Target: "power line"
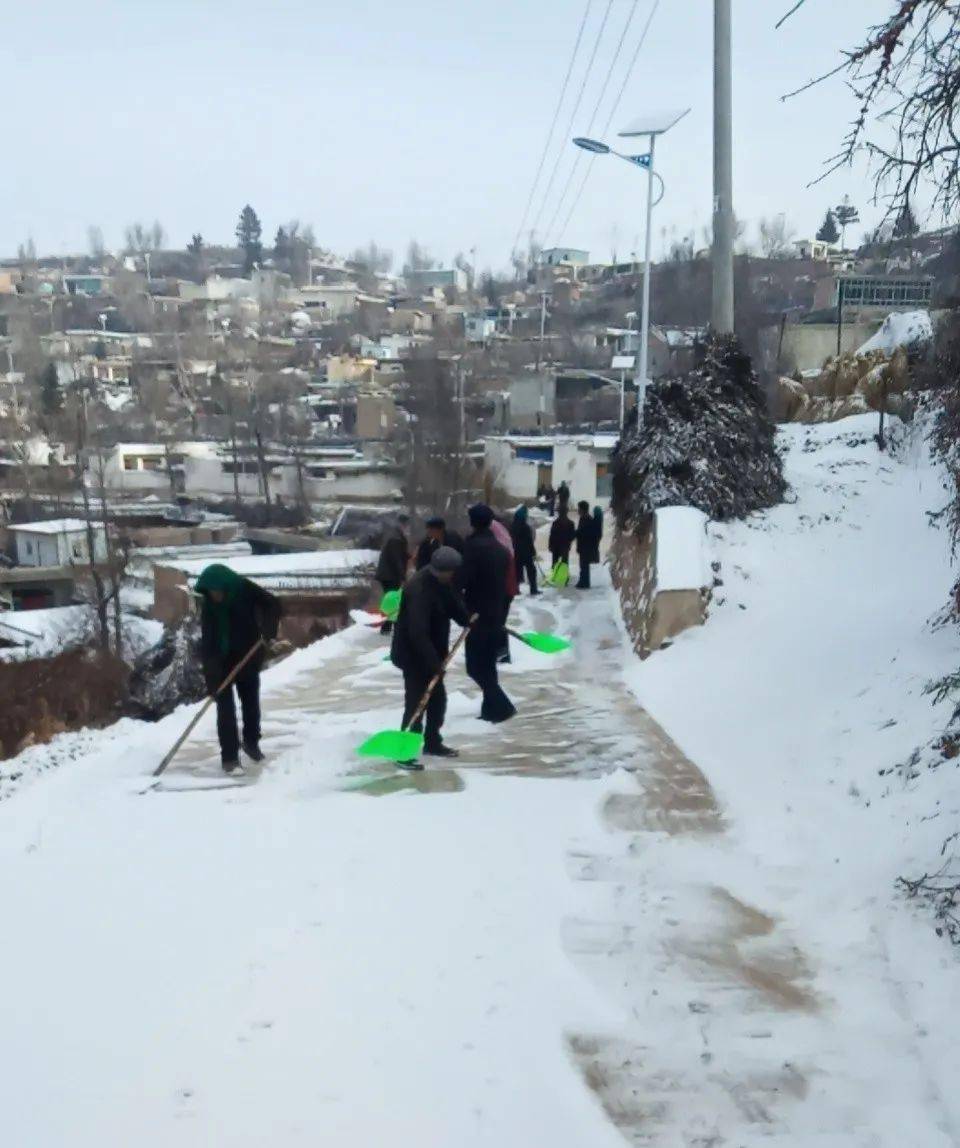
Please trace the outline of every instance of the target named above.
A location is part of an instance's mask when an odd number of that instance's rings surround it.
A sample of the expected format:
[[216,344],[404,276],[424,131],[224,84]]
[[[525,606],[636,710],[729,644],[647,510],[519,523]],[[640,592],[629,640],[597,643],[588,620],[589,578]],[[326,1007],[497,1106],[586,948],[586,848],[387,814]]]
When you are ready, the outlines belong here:
[[[660,4],[660,0],[654,0],[652,7],[640,36],[634,55],[631,60],[618,93],[603,129],[603,136],[607,134],[609,130],[648,34],[651,24]],[[584,192],[596,156],[591,156],[582,180],[559,234],[561,238],[566,232],[568,226]]]
[[[586,129],[584,135],[590,136],[613,74],[627,35],[638,6],[639,0],[633,1],[618,42],[615,51]],[[582,153],[578,151],[551,220],[544,234],[548,238],[553,232],[554,225],[561,212],[581,162]]]
[[586,88],[587,84],[613,4],[613,0],[609,0],[600,25],[574,107],[571,113],[570,120],[560,146],[543,198],[533,224],[533,229],[536,230],[551,193],[558,169],[565,153],[565,139],[569,137]]
[[579,50],[583,34],[592,5],[593,0],[587,0],[586,5],[558,100],[544,146],[512,248],[516,249],[525,226],[533,200],[553,138],[553,136]]

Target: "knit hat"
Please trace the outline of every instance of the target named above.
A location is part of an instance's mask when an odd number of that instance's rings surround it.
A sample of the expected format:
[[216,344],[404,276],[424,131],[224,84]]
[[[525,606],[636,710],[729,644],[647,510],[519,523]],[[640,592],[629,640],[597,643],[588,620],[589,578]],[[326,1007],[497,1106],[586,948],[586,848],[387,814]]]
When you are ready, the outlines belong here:
[[433,554],[430,561],[431,568],[438,573],[454,572],[462,565],[462,557],[454,548],[447,546],[440,546]]
[[425,525],[428,528],[437,529],[441,529],[445,528],[445,519],[439,516],[432,516],[426,520]]
[[490,507],[483,503],[479,503],[470,507],[468,511],[468,515],[470,523],[475,529],[480,529],[489,527],[495,517]]

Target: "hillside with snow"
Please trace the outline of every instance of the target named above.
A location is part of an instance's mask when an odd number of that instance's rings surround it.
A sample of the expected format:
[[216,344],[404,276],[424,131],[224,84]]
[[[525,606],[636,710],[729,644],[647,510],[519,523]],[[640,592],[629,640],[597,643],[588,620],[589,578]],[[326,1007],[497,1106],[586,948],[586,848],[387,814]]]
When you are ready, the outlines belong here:
[[154,789],[149,774],[193,712],[186,706],[153,725],[125,720],[106,730],[67,734],[0,766],[0,1014],[0,1098],[5,1140],[19,1148],[137,1144],[143,1148],[411,1144],[426,1148],[613,1148],[620,1143],[802,1148],[948,1148],[960,1138],[959,1061],[954,1031],[960,1000],[957,954],[934,930],[928,909],[899,895],[895,878],[940,864],[940,845],[960,821],[956,766],[910,774],[895,769],[949,717],[949,703],[934,708],[923,687],[960,661],[957,631],[932,625],[953,580],[945,531],[930,519],[945,497],[919,428],[897,428],[891,453],[877,452],[874,415],[780,432],[789,501],[709,532],[720,579],[707,623],[641,663],[631,654],[605,570],[591,593],[570,589],[514,604],[515,627],[567,634],[574,651],[547,659],[518,644],[502,678],[520,713],[496,730],[477,720],[477,693],[458,662],[450,673],[447,737],[463,756],[412,775],[355,757],[357,743],[400,718],[401,686],[377,631],[361,624],[295,654],[264,676],[264,769],[243,784],[221,778],[210,716]]

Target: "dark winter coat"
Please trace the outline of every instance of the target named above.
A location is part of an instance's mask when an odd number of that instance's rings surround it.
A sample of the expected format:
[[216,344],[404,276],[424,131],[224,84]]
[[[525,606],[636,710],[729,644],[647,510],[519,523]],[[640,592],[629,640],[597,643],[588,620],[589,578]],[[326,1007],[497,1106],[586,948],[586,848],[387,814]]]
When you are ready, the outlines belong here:
[[419,672],[430,678],[439,671],[449,651],[450,629],[451,619],[465,627],[469,618],[460,594],[450,585],[444,585],[429,568],[417,572],[404,587],[399,614],[394,629],[391,650],[391,661],[401,670]]
[[498,541],[488,527],[474,531],[464,542],[463,563],[460,573],[460,583],[469,613],[478,615],[477,629],[502,628],[505,623],[509,603],[507,589],[508,572],[515,574],[511,557],[506,548]]
[[559,507],[562,510],[569,507],[571,496],[571,491],[565,482],[562,482],[557,491],[557,499]]
[[393,527],[388,532],[381,550],[375,576],[382,585],[389,588],[398,588],[403,585],[409,561],[409,551],[407,538],[399,527]]
[[429,564],[433,554],[441,545],[451,547],[462,554],[463,548],[463,540],[457,532],[452,530],[445,530],[443,540],[436,540],[428,536],[422,540],[417,550],[415,564],[418,571]]
[[600,533],[596,519],[588,513],[579,517],[576,529],[576,541],[578,554],[582,563],[598,563],[600,559],[599,551]]
[[567,560],[577,533],[577,526],[567,517],[557,517],[551,526],[548,542],[548,547],[554,559]]
[[513,542],[515,560],[519,566],[534,561],[536,552],[534,534],[528,521],[526,507],[522,507],[515,513],[511,527],[511,535]]
[[[228,641],[226,650],[223,649],[217,615],[218,608],[205,595],[201,614],[201,638],[200,647],[202,666],[208,690],[214,691],[234,667],[258,640],[270,641],[276,638],[281,614],[281,603],[276,597],[247,579],[238,577],[236,589],[224,606],[227,612]],[[253,673],[262,667],[265,653],[262,649],[248,662],[242,674]]]

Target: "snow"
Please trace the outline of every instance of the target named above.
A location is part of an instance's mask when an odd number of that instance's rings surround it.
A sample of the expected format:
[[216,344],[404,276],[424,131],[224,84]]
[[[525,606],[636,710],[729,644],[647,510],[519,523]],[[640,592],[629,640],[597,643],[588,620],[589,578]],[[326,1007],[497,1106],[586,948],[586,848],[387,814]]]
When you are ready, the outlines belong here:
[[708,552],[706,531],[707,517],[702,511],[692,507],[664,507],[656,510],[656,577],[657,591],[668,591],[698,589],[709,587],[713,579]]
[[[85,533],[87,529],[87,523],[84,519],[59,519],[29,523],[16,523],[9,526],[10,531],[27,532],[41,534],[56,534]],[[102,524],[94,523],[94,530],[102,529]]]
[[[377,562],[377,551],[348,549],[344,550],[308,551],[274,555],[224,556],[217,560],[242,576],[251,577],[274,575],[312,575],[351,572]],[[210,559],[190,560],[177,559],[165,564],[197,577],[210,563]]]
[[[91,613],[89,606],[78,605],[55,608],[6,612],[0,613],[0,637],[27,650],[31,657],[47,655],[83,639],[89,628]],[[0,653],[0,657],[11,654],[10,650]]]
[[859,1137],[837,1143],[947,1145],[960,1139],[960,1050],[950,1031],[960,1006],[960,973],[955,954],[934,933],[930,919],[896,899],[895,878],[939,869],[941,842],[958,827],[957,771],[947,765],[910,785],[878,774],[904,760],[948,721],[951,704],[933,707],[924,685],[960,664],[960,643],[955,627],[933,628],[930,621],[946,606],[953,577],[947,535],[927,518],[944,503],[941,474],[928,457],[920,429],[903,433],[898,455],[878,453],[875,414],[812,427],[789,426],[780,433],[793,500],[741,522],[710,526],[711,546],[723,565],[707,623],[627,672],[634,694],[707,774],[719,796],[737,848],[711,858],[711,878],[784,921],[817,968],[817,990],[829,1011],[829,1054],[818,1053],[822,1071],[853,1070],[846,1102],[867,1108]]
[[[956,774],[951,764],[907,787],[877,773],[906,756],[949,713],[921,693],[926,680],[959,662],[958,632],[928,626],[951,585],[947,537],[925,514],[942,503],[941,474],[907,435],[896,456],[877,454],[872,416],[782,431],[792,502],[709,530],[722,575],[707,622],[641,663],[625,650],[604,568],[594,591],[553,592],[514,604],[516,629],[551,629],[572,637],[575,653],[547,660],[518,645],[503,678],[521,713],[505,727],[484,726],[460,661],[450,673],[447,736],[464,757],[415,777],[357,764],[355,744],[399,719],[400,686],[376,631],[361,624],[295,654],[264,676],[266,768],[254,786],[191,793],[218,775],[210,714],[155,792],[140,795],[153,766],[196,710],[187,706],[151,726],[125,720],[106,730],[66,735],[0,766],[17,790],[0,805],[0,1016],[0,1099],[5,1141],[17,1146],[137,1144],[139,1148],[416,1145],[420,1148],[609,1148],[632,1144],[812,1148],[948,1148],[960,1139],[957,958],[922,914],[896,900],[893,877],[937,864],[940,842],[956,824]],[[625,681],[677,743],[634,703]]]
[[864,355],[874,351],[881,351],[892,354],[898,347],[907,347],[915,344],[929,341],[933,336],[933,326],[929,312],[925,310],[889,314],[884,320],[880,328],[874,335],[858,348],[857,355]]

